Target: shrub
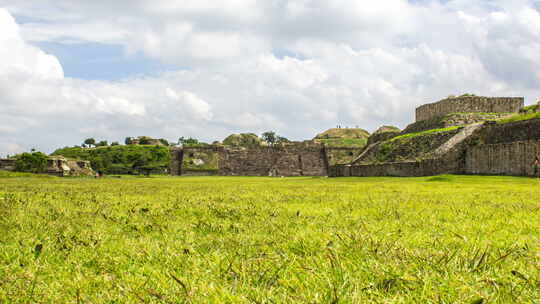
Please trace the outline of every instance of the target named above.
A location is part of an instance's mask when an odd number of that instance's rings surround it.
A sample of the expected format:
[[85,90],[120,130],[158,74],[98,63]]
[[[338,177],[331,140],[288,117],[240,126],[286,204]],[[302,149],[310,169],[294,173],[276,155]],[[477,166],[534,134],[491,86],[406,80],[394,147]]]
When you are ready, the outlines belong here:
[[45,172],[47,168],[48,158],[46,154],[39,152],[35,152],[31,153],[23,153],[19,155],[15,156],[16,160],[15,165],[15,170],[19,172],[41,173]]

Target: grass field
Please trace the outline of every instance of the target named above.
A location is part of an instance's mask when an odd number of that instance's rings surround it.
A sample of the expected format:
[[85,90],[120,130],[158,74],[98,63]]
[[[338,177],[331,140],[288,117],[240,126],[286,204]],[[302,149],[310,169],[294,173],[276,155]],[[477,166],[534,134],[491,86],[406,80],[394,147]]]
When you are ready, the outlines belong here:
[[540,303],[540,180],[524,178],[449,176],[422,178],[225,178],[216,177],[186,178],[77,179],[13,177],[0,179],[0,303]]

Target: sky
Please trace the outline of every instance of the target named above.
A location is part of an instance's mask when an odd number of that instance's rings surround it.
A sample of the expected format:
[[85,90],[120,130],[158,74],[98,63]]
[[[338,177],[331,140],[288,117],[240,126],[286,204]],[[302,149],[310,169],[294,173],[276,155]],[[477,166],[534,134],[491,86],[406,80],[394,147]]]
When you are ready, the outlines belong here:
[[123,142],[125,137],[145,135],[177,142],[179,137],[193,137],[209,142],[221,140],[231,133],[273,131],[292,140],[311,139],[318,133],[337,125],[362,128],[373,131],[382,125],[395,125],[402,128],[414,120],[414,109],[419,105],[466,93],[489,96],[524,96],[527,105],[540,100],[540,0],[153,0],[16,0],[0,0],[0,157],[34,149],[49,153],[60,147],[78,145],[86,138]]

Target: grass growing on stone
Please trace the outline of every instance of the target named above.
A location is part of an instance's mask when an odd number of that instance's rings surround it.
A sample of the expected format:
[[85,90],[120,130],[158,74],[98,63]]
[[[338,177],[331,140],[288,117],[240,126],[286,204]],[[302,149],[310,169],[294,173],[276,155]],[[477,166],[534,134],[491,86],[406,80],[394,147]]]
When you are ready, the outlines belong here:
[[315,141],[322,143],[323,143],[328,147],[360,147],[358,148],[364,147],[367,143],[367,139],[365,138],[334,138],[330,139],[318,139]]
[[410,133],[398,136],[391,139],[388,141],[394,141],[402,139],[412,138],[425,135],[442,132],[447,132],[456,130],[462,128],[462,126],[452,126],[452,127],[433,129],[414,133]]
[[439,176],[424,178],[202,178],[76,179],[0,178],[0,302],[5,303],[454,303],[536,303],[540,301],[540,180],[506,177]]
[[520,121],[535,119],[539,119],[540,117],[540,112],[533,112],[531,113],[521,114],[517,114],[504,119],[497,120],[498,125],[499,124],[502,124]]

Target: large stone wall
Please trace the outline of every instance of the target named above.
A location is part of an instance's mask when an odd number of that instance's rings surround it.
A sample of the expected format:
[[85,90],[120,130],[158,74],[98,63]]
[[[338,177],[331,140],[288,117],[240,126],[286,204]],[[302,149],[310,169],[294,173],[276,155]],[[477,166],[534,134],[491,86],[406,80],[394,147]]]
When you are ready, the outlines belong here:
[[482,144],[492,144],[507,143],[519,141],[540,140],[540,119],[533,119],[527,120],[501,124],[491,124],[479,131],[473,139],[473,144],[479,145]]
[[529,141],[521,141],[509,143],[494,144],[473,146],[468,148],[465,160],[465,173],[470,174],[497,175],[528,176],[534,175],[533,163],[536,157],[540,157],[540,140],[531,140]]
[[494,98],[488,97],[465,96],[463,97],[458,97],[445,99],[435,103],[427,104],[421,106],[416,109],[416,121],[428,120],[428,119],[453,113],[511,113],[518,112],[524,105],[524,98],[520,97],[498,97]]
[[415,133],[428,130],[446,128],[456,126],[462,126],[472,124],[489,120],[494,120],[508,115],[508,113],[452,113],[447,115],[433,117],[428,119],[415,122],[409,125],[403,130],[401,134]]
[[410,161],[376,164],[354,165],[346,165],[334,166],[329,169],[329,176],[334,177],[350,176],[361,177],[379,177],[386,176],[405,177],[428,176],[451,173],[458,174],[463,172],[463,161],[461,155],[461,151],[454,151],[441,158],[433,159],[427,159],[419,161]]
[[[219,146],[197,147],[186,147],[182,149],[171,149],[171,156],[170,171],[172,175],[210,175],[233,176],[326,176],[329,162],[349,162],[359,153],[360,149],[354,148],[327,148],[323,145],[310,143],[293,143],[272,147],[238,148]],[[216,161],[216,165],[208,163],[208,160]]]

